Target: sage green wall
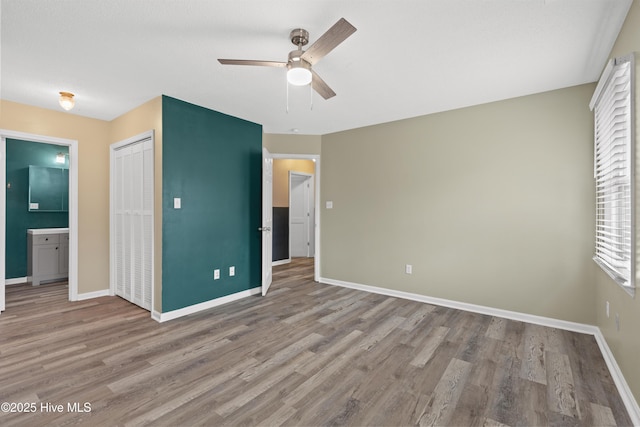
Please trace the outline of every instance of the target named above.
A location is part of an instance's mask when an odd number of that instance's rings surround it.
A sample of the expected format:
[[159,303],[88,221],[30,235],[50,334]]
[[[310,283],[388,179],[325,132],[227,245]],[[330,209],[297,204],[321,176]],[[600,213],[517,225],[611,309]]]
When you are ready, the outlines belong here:
[[318,135],[281,134],[263,134],[263,146],[272,153],[289,154],[300,154],[317,155],[321,154],[321,145],[322,137]]
[[[597,268],[596,281],[596,304],[594,309],[597,315],[597,324],[602,332],[636,400],[640,402],[640,368],[639,364],[640,346],[640,290],[636,290],[635,298],[630,296],[606,275],[601,269]],[[611,54],[611,58],[623,56],[635,51],[636,55],[640,56],[640,5],[639,1],[634,1]],[[640,63],[636,57],[636,148],[640,141],[640,89]],[[636,228],[637,248],[640,249],[640,237],[638,215],[640,215],[640,174],[636,173]],[[609,300],[611,317],[607,318],[604,307]],[[615,319],[616,312],[620,318],[620,330],[616,330]],[[640,170],[640,160],[636,159],[636,171]],[[635,260],[640,267],[640,253]],[[636,154],[640,156],[640,150],[636,149]]]
[[[594,187],[592,176],[593,120],[587,105],[596,85],[591,84],[322,136],[321,213],[321,273],[323,277],[571,321],[593,324],[595,320],[594,307],[593,219]],[[404,264],[413,264],[413,275],[404,274]],[[325,201],[333,201],[333,209],[325,209]]]
[[28,211],[29,191],[29,165],[68,168],[68,159],[64,165],[55,162],[56,154],[60,152],[68,153],[68,147],[13,139],[6,139],[6,179],[7,183],[6,196],[6,279],[27,277],[27,228],[47,228],[68,227],[68,212],[32,212]]
[[[175,99],[162,96],[162,311],[167,312],[261,286],[261,234],[258,230],[261,224],[261,192],[262,126]],[[173,209],[173,200],[181,197],[182,209]],[[221,279],[213,281],[214,269],[220,269]],[[228,273],[230,266],[235,266],[236,276],[230,277]]]

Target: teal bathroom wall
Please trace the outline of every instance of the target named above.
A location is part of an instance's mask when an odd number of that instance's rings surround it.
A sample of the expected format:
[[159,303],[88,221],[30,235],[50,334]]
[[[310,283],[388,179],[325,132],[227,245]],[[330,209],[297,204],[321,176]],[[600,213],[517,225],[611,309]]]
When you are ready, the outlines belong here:
[[6,139],[6,146],[6,248],[5,253],[6,279],[27,277],[27,228],[47,228],[68,227],[68,212],[29,212],[28,208],[29,200],[29,165],[68,168],[68,157],[65,156],[65,164],[55,163],[56,154],[60,152],[68,154],[68,147],[13,139]]
[[[162,311],[167,312],[261,286],[261,234],[258,230],[261,223],[261,187],[262,129],[260,125],[172,98],[163,95],[162,104],[163,138],[162,149],[162,195],[163,199],[162,218]],[[181,198],[181,209],[174,209],[174,198]],[[220,269],[220,279],[214,280],[214,269]],[[235,266],[235,276],[229,276],[229,266]]]

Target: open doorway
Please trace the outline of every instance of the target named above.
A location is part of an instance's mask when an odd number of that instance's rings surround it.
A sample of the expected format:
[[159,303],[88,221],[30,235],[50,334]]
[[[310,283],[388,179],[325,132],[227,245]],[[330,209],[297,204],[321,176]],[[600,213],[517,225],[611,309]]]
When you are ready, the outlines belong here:
[[[10,185],[16,185],[7,179],[7,141],[17,140],[26,141],[32,144],[48,144],[55,153],[52,157],[52,161],[55,165],[55,157],[64,158],[66,169],[60,172],[62,176],[60,181],[65,183],[67,190],[65,199],[60,202],[64,204],[65,213],[60,212],[61,216],[66,217],[65,222],[67,231],[65,239],[57,245],[58,250],[65,249],[65,255],[59,258],[59,264],[60,268],[69,270],[63,274],[68,276],[68,288],[69,300],[78,300],[77,287],[77,224],[78,220],[77,173],[77,141],[4,130],[0,130],[0,178],[5,189],[0,196],[0,209],[5,213],[4,225],[0,231],[0,311],[5,310],[5,283],[18,283],[28,278],[12,270],[15,266],[11,264],[11,274],[20,276],[7,281],[7,272],[8,239],[16,236],[7,236],[7,190]],[[40,203],[33,202],[31,207],[33,213],[41,207]],[[24,179],[28,182],[29,176],[26,170]],[[50,173],[50,170],[38,170],[42,173]],[[51,228],[58,228],[53,222]],[[26,231],[23,240],[27,241]],[[28,211],[29,203],[24,208]],[[32,228],[43,228],[36,225]],[[59,235],[55,236],[60,239]]]
[[[320,155],[273,154],[274,163],[273,178],[273,266],[290,263],[293,258],[305,258],[313,261],[314,269],[314,280],[318,281],[320,276],[319,246],[320,242],[319,234],[320,230],[319,212],[320,176]],[[291,185],[295,186],[293,192],[290,189]]]

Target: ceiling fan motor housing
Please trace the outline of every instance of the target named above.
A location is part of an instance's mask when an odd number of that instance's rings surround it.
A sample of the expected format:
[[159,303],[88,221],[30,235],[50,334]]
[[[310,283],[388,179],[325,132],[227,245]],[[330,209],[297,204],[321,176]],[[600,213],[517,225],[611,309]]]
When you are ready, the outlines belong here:
[[290,39],[293,44],[299,47],[307,45],[309,40],[309,32],[303,29],[299,28],[291,31],[290,35]]
[[290,36],[291,42],[299,48],[288,53],[287,69],[292,73],[299,76],[298,79],[292,79],[295,80],[299,80],[299,85],[308,84],[308,79],[310,79],[311,64],[301,57],[306,52],[302,50],[302,46],[308,45],[309,34],[306,30],[299,28],[291,31]]
[[297,68],[299,67],[310,68],[311,64],[307,61],[301,57],[305,51],[301,50],[294,50],[289,52],[288,59],[287,68],[291,68],[293,67]]

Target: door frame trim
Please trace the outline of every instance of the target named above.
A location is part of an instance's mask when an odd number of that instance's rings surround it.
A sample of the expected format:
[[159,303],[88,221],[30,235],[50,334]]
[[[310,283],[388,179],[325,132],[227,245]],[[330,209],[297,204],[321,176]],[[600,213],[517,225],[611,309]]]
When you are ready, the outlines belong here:
[[311,160],[315,162],[314,174],[315,186],[315,226],[314,259],[314,281],[319,282],[321,276],[320,268],[321,264],[320,239],[321,224],[320,219],[320,204],[321,182],[321,156],[313,154],[289,154],[271,153],[274,159],[294,159]]
[[[69,207],[68,211],[69,231],[69,270],[68,285],[69,301],[78,301],[78,213],[79,209],[78,202],[78,140],[68,139],[8,130],[0,129],[0,183],[3,188],[0,195],[0,211],[6,212],[6,139],[18,139],[33,142],[64,146],[69,147]],[[3,282],[3,292],[6,293],[4,286],[6,282],[6,214],[0,232],[0,278]],[[4,311],[5,295],[2,295],[0,311]]]

